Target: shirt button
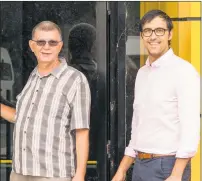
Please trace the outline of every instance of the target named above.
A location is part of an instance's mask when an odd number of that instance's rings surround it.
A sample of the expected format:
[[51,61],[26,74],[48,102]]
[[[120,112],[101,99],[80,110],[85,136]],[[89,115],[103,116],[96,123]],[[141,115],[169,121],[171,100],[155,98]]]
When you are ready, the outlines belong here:
[[35,91],[38,92],[38,90]]
[[26,118],[29,119],[29,117]]
[[26,134],[26,131],[23,132]]
[[34,102],[31,104],[34,105]]
[[27,149],[24,148],[23,150],[25,151]]

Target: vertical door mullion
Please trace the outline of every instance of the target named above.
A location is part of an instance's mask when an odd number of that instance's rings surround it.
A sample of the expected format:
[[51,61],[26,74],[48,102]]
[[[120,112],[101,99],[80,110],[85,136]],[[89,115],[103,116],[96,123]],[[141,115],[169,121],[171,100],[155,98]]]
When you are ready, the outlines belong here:
[[97,85],[98,95],[98,106],[99,112],[97,120],[103,122],[101,123],[98,146],[99,147],[97,155],[98,155],[98,168],[99,180],[107,181],[108,179],[108,165],[107,152],[106,145],[107,147],[108,133],[108,125],[107,127],[108,121],[108,105],[107,107],[108,101],[108,94],[107,87],[108,89],[107,80],[108,69],[107,62],[107,27],[106,29],[107,23],[107,2],[97,2],[96,7],[96,30],[97,28],[96,35],[96,43],[98,71],[98,81]]

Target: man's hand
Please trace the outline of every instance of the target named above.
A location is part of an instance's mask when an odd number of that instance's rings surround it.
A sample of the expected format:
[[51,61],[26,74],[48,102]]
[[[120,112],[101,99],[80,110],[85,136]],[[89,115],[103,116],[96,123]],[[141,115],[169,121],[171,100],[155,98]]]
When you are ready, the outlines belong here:
[[16,110],[14,108],[7,106],[3,104],[0,104],[0,117],[1,117],[6,120],[13,123],[15,122],[15,116]]
[[76,173],[72,180],[73,181],[85,181],[84,176],[77,174]]
[[166,181],[182,181],[182,178],[181,177],[173,176],[172,175],[165,180]]
[[125,181],[126,177],[126,173],[123,172],[118,170],[112,180],[113,181]]
[[112,180],[113,181],[125,181],[126,177],[126,175],[127,171],[134,162],[134,158],[129,156],[125,155],[122,160],[116,173]]

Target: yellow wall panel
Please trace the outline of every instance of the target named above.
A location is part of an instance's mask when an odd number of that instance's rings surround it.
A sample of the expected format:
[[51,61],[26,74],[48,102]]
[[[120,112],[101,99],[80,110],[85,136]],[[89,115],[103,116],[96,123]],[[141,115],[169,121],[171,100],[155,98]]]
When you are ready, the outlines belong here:
[[[201,47],[200,42],[201,35],[200,32],[200,22],[198,21],[192,21],[191,24],[191,58],[191,63],[197,70],[200,74],[200,57],[201,59],[200,50]],[[199,147],[198,151],[196,155],[192,160],[192,165],[191,163],[192,169],[192,181],[199,181],[200,179],[200,168],[201,170],[200,161],[200,144]]]
[[179,40],[179,35],[178,28],[179,30],[178,26],[179,28],[179,22],[173,21],[173,28],[174,26],[173,31],[173,36],[171,42],[171,46],[173,50],[177,55],[179,51],[179,43],[178,38]]
[[182,58],[190,62],[191,62],[191,51],[190,53],[191,47],[191,34],[190,30],[191,30],[190,26],[190,22],[188,21],[181,21],[180,23],[179,21],[178,34],[179,38],[178,40],[179,48],[178,55]]
[[145,3],[141,3],[141,10],[143,11],[140,11],[144,13],[142,14],[141,15],[141,16],[147,12],[152,9],[158,9],[159,5],[159,2],[143,2]]
[[190,13],[191,17],[200,17],[201,16],[200,12],[201,14],[201,2],[192,2],[190,7],[191,9],[190,11],[191,15]]
[[200,164],[200,144],[197,152],[197,153],[193,159],[191,161],[191,181],[200,181],[200,167],[201,169]]
[[192,44],[191,49],[191,61],[192,65],[196,68],[199,73],[200,73],[200,58],[201,60],[200,52],[201,54],[200,49],[201,33],[200,28],[201,24],[200,21],[192,21],[191,24],[191,46]]
[[[201,74],[200,68],[201,52],[200,53],[201,47],[201,22],[199,21],[192,21],[191,24],[191,61],[192,65],[196,68],[199,73]],[[200,161],[201,157],[200,156],[200,144],[196,155],[192,160],[192,175],[191,180],[194,181],[199,181],[200,179],[200,172],[201,168]],[[201,17],[201,12],[200,10],[201,6],[200,2],[191,3],[190,9],[191,9],[190,13],[191,13],[190,17]]]
[[189,17],[190,15],[190,10],[191,2],[178,2],[179,6],[177,7],[179,7],[178,12],[178,17]]
[[176,2],[161,2],[159,5],[159,9],[165,12],[172,18],[176,18],[178,14],[178,3]]

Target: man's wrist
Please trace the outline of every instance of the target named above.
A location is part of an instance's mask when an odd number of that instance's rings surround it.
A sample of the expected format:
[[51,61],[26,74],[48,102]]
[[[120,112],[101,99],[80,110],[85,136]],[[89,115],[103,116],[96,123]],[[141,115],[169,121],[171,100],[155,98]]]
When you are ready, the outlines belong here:
[[183,175],[185,167],[187,166],[187,164],[190,160],[190,158],[177,158],[175,162],[175,164],[172,171],[171,176],[175,177],[176,178],[181,179]]
[[84,178],[86,174],[86,171],[81,170],[77,170],[75,174],[76,175],[77,175]]
[[170,176],[177,179],[182,179],[182,175],[184,174],[178,173],[174,173],[172,172]]

